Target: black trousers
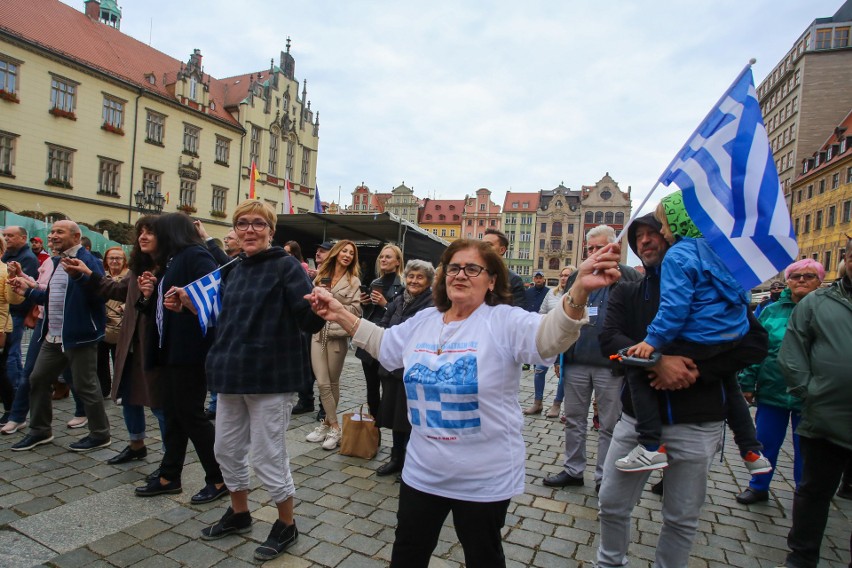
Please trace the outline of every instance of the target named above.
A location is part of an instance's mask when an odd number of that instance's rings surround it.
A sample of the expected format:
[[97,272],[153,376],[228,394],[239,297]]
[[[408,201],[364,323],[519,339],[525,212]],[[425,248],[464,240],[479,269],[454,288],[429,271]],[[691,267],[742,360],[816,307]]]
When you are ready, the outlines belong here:
[[7,350],[5,346],[0,347],[0,398],[1,399],[5,413],[11,410],[15,395],[15,389],[8,378],[7,369],[8,350]]
[[380,400],[381,402],[380,390],[381,380],[379,374],[380,364],[374,360],[368,363],[362,360],[362,365],[366,383],[366,395],[369,412],[374,418],[378,419],[380,411]]
[[204,415],[204,404],[207,391],[204,365],[186,365],[161,367],[160,384],[165,422],[165,451],[161,464],[161,477],[170,481],[180,480],[189,440],[191,440],[205,473],[205,480],[207,484],[223,482],[222,474],[214,455],[215,427]]
[[818,565],[821,544],[827,522],[831,499],[837,489],[847,464],[852,457],[852,450],[840,446],[822,438],[809,438],[800,435],[800,445],[803,461],[803,469],[802,478],[793,500],[792,526],[787,541],[790,551],[786,560],[786,566],[792,568],[812,568]]
[[102,341],[98,343],[97,362],[97,373],[102,394],[105,398],[111,395],[112,379],[112,371],[116,350],[116,344],[112,344]]
[[499,568],[507,566],[502,547],[501,530],[505,523],[509,500],[493,502],[477,502],[456,500],[425,493],[410,487],[400,480],[400,491],[396,530],[391,559],[391,568],[427,568],[432,553],[437,545],[440,531],[447,516],[452,511],[456,533],[464,551],[465,563],[468,568]]

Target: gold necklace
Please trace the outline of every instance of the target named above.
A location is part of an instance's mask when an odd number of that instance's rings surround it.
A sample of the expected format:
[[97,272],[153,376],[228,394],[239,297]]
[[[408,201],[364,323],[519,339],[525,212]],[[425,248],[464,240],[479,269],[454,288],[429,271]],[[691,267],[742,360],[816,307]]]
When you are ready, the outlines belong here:
[[440,355],[443,353],[444,347],[454,336],[458,330],[460,326],[453,330],[453,332],[447,339],[442,342],[441,340],[445,329],[448,324],[443,321],[444,317],[442,315],[442,325],[441,329],[439,333],[438,342],[437,354]]

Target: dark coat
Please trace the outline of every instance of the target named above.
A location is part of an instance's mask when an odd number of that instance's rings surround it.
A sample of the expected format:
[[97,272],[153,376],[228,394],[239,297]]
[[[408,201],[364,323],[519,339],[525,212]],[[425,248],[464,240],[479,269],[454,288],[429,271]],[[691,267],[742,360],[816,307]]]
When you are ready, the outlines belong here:
[[[203,365],[209,348],[215,334],[215,328],[209,329],[205,337],[202,332],[197,316],[186,310],[179,313],[167,309],[163,309],[163,335],[161,347],[155,317],[158,293],[156,290],[147,304],[149,316],[152,320],[149,348],[147,354],[146,368],[169,365]],[[194,245],[181,250],[168,261],[164,270],[157,275],[162,282],[162,290],[165,295],[172,286],[184,287],[219,267],[209,252],[202,246]]]
[[524,308],[526,307],[526,291],[523,280],[518,274],[511,270],[508,270],[509,280],[509,286],[513,299],[513,306]]
[[[411,427],[407,415],[407,399],[403,382],[403,368],[389,371],[380,366],[379,371],[382,387],[381,408],[377,422],[377,426],[404,432],[411,432]],[[402,323],[423,309],[433,306],[433,297],[431,288],[416,296],[408,306],[403,307],[404,294],[399,294],[387,308],[385,315],[379,323],[381,327],[388,328]]]
[[[38,270],[40,263],[38,259],[27,244],[14,252],[7,250],[2,257],[2,262],[8,264],[11,260],[19,263],[24,273],[34,279],[38,279]],[[29,300],[25,300],[24,302],[16,305],[10,305],[10,314],[17,317],[24,317],[30,309],[32,304]]]
[[325,321],[314,314],[304,296],[311,293],[312,285],[300,263],[278,246],[245,258],[235,266],[224,280],[221,288],[222,308],[217,324],[218,332],[207,358],[206,371],[209,389],[226,394],[266,394],[303,391],[310,386],[310,360],[305,333],[316,333],[324,327]]
[[[79,278],[69,278],[65,294],[62,333],[62,344],[64,349],[74,348],[96,343],[104,338],[106,322],[104,301],[96,292],[85,288]],[[44,291],[38,288],[30,289],[27,296],[35,303],[44,306],[42,340],[48,334],[50,282],[47,287]],[[80,260],[94,273],[104,275],[103,264],[84,248],[81,247],[75,257]],[[65,270],[58,267],[60,257],[54,257],[49,260],[53,263],[54,276],[57,270]]]
[[91,277],[82,277],[85,286],[93,288],[105,299],[125,302],[124,318],[119,332],[114,361],[114,372],[111,395],[113,400],[117,400],[120,386],[125,376],[125,367],[130,381],[130,392],[123,397],[123,403],[158,408],[162,406],[159,394],[159,373],[157,369],[144,369],[142,354],[146,353],[148,339],[154,322],[147,314],[138,310],[136,304],[141,295],[138,285],[137,275],[129,270],[122,279],[118,281],[93,273]]

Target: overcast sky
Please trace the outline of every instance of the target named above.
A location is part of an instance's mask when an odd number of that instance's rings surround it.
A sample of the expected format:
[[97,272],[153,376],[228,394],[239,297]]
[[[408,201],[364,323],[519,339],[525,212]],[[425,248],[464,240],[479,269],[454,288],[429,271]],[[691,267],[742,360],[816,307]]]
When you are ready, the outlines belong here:
[[[337,201],[340,186],[343,204],[350,204],[352,189],[362,181],[375,191],[388,191],[404,181],[419,197],[461,198],[487,186],[500,206],[507,190],[529,192],[553,188],[561,182],[573,189],[594,183],[608,171],[624,191],[631,185],[636,206],[683,143],[749,59],[755,56],[754,79],[758,85],[814,18],[832,16],[843,0],[569,1],[447,1],[413,2],[367,1],[193,0],[124,0],[121,30],[182,61],[197,47],[203,52],[205,71],[219,78],[268,68],[291,37],[297,80],[307,79],[312,109],[321,113],[317,177],[322,200]],[[62,0],[82,11],[84,0]]]

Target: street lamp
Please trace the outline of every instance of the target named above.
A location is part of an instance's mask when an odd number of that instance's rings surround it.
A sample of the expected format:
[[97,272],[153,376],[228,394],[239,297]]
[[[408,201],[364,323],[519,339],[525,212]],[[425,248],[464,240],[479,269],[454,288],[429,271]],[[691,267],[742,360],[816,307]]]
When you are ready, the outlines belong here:
[[138,209],[142,212],[148,214],[158,214],[162,212],[165,202],[165,198],[161,193],[157,191],[157,184],[152,181],[147,181],[145,185],[145,190],[141,189],[134,194],[136,204]]

